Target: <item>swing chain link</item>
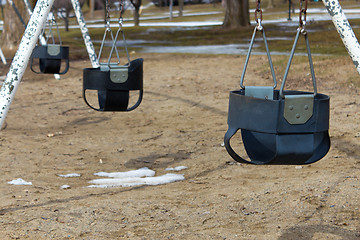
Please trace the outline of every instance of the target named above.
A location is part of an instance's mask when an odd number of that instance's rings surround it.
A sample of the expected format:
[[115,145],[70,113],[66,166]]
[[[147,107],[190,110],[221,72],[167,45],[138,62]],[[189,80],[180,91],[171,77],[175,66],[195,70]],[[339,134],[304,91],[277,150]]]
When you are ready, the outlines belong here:
[[[53,30],[54,25],[55,25],[57,32],[57,33],[59,40],[59,44],[62,45],[62,42],[60,34],[58,25],[55,16],[53,8],[49,13],[47,17],[47,21],[46,21],[42,30],[41,35],[45,35],[45,40],[47,45],[50,38],[52,39],[52,44],[55,44],[55,40]],[[46,28],[48,25],[48,31],[46,34]]]
[[[299,29],[301,29],[301,33],[304,35],[306,35],[305,24],[306,26],[306,16],[307,10],[308,0],[299,0],[300,4],[299,19]],[[303,8],[303,1],[305,6]]]
[[119,13],[120,11],[119,16],[119,28],[122,29],[123,19],[122,15],[124,10],[124,4],[123,0],[120,1],[119,9]]
[[[261,4],[260,0],[257,0],[255,12],[255,20],[258,25],[257,27],[258,28],[256,29],[261,31],[262,29],[261,23],[262,21],[262,13]],[[259,16],[258,18],[258,14],[259,12]]]
[[[255,22],[259,23],[260,22],[262,21],[262,12],[260,4],[260,0],[257,0],[256,2],[255,17]],[[258,17],[258,13],[260,13],[260,17]]]
[[105,1],[106,7],[105,6],[106,12],[106,29],[107,31],[111,31],[110,24],[110,8],[108,0]]

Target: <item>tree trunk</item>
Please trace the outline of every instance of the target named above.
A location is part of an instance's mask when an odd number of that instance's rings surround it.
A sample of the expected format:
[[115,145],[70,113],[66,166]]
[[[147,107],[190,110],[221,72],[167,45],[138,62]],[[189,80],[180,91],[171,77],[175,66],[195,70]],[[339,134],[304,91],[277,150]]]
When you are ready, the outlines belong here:
[[69,30],[69,20],[70,10],[66,10],[66,13],[64,14],[66,14],[64,18],[65,27],[65,31],[68,32]]
[[173,0],[170,0],[169,7],[169,17],[171,21],[173,18]]
[[4,12],[3,5],[0,4],[1,12],[2,16],[4,16]]
[[140,18],[140,16],[139,11],[140,7],[135,7],[134,12],[134,24],[135,26],[139,26]]
[[248,0],[225,0],[225,7],[226,11],[224,20],[223,25],[224,28],[235,28],[242,27],[250,25],[249,10],[249,4]]
[[179,17],[182,17],[183,15],[184,1],[185,0],[178,0],[179,6]]
[[269,2],[267,8],[269,9],[274,8],[274,0],[269,0]]
[[[4,20],[3,31],[1,35],[1,47],[3,51],[7,54],[14,54],[20,42],[25,29],[24,28],[22,23],[16,14],[12,6],[7,2],[4,11]],[[29,16],[23,0],[13,0],[13,1],[24,21],[27,23],[29,19]]]
[[90,18],[93,19],[94,18],[95,4],[95,0],[90,0],[89,4],[90,12]]
[[130,0],[135,9],[134,10],[134,14],[133,12],[134,18],[134,24],[135,26],[139,26],[140,18],[140,12],[141,0]]

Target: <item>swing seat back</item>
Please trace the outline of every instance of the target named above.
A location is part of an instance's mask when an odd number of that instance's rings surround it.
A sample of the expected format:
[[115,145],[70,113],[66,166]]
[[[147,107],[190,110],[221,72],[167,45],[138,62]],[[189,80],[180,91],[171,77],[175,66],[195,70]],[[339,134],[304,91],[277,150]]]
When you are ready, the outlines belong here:
[[[138,107],[142,101],[143,91],[143,58],[132,60],[129,65],[119,66],[111,66],[113,65],[102,66],[98,68],[85,68],[83,71],[83,97],[86,104],[91,108],[98,111],[131,111]],[[88,103],[86,95],[86,90],[97,90],[99,108],[97,108]],[[133,106],[129,107],[130,91],[135,91],[139,90],[139,96],[137,101]]]
[[[229,101],[228,124],[228,129],[224,139],[225,146],[228,152],[233,159],[239,162],[257,164],[297,165],[314,163],[326,155],[330,147],[330,140],[328,132],[329,126],[329,96],[322,94],[316,94],[298,91],[284,91],[285,98],[281,97],[278,90],[274,90],[273,94],[273,98],[265,98],[261,96],[249,96],[245,90],[231,91]],[[246,160],[238,155],[233,149],[230,144],[230,140],[240,128],[241,134],[245,150],[251,161]]]
[[[48,74],[64,74],[68,71],[69,67],[69,47],[66,47],[55,44],[50,44],[48,45],[40,46],[36,46],[33,51],[32,55],[30,59],[30,67],[32,71],[39,74],[43,73]],[[36,71],[33,66],[34,59],[39,59],[39,70],[41,71]],[[66,65],[64,70],[61,72],[61,66],[64,59]]]

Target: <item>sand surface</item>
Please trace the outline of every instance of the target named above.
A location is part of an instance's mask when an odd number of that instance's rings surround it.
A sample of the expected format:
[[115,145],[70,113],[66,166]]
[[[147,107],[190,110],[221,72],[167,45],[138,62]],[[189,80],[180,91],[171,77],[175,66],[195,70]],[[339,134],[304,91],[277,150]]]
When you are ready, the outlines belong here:
[[[59,80],[55,80],[52,75],[37,75],[27,69],[6,119],[7,127],[0,132],[0,192],[0,239],[356,239],[360,239],[360,116],[359,77],[349,57],[315,57],[314,61],[318,84],[318,91],[331,96],[331,116],[330,121],[331,149],[323,159],[313,164],[304,166],[262,166],[239,164],[230,157],[223,146],[223,138],[227,128],[227,116],[229,91],[239,89],[239,81],[245,56],[161,54],[134,54],[131,58],[144,57],[144,99],[139,108],[129,113],[97,112],[87,107],[82,98],[82,69],[91,66],[89,61],[72,61],[70,71]],[[90,180],[101,178],[93,173],[102,172],[121,172],[147,167],[155,171],[157,177],[169,173],[165,168],[184,166],[188,168],[173,173],[184,175],[184,180],[162,185],[106,188],[89,188]],[[272,85],[266,56],[252,56],[246,75],[245,85]],[[312,90],[310,74],[305,57],[292,64],[286,88],[297,90]],[[287,60],[287,56],[273,56],[274,64],[278,80],[282,77]],[[11,185],[7,182],[20,178],[33,185]],[[80,177],[64,178],[57,174],[79,173]],[[8,71],[1,63],[1,76]],[[239,135],[237,142],[241,153],[241,140]],[[64,185],[69,185],[70,189],[60,189]]]

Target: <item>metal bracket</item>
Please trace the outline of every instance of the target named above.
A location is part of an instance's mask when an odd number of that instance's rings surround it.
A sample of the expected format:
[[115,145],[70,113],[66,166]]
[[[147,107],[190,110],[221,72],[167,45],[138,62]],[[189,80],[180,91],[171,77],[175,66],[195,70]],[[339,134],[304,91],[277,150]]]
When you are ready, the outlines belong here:
[[47,46],[47,53],[51,56],[55,56],[59,55],[60,51],[60,45],[54,44],[50,44],[48,45]]
[[273,87],[265,86],[245,86],[245,96],[254,97],[256,98],[267,99],[273,100],[274,91]]
[[110,68],[110,80],[115,83],[123,83],[127,81],[128,77],[128,66],[121,66],[114,68]]
[[285,95],[284,113],[284,117],[287,121],[289,123],[293,125],[298,124],[303,124],[305,123],[312,117],[313,113],[314,96],[312,94],[310,95]]

